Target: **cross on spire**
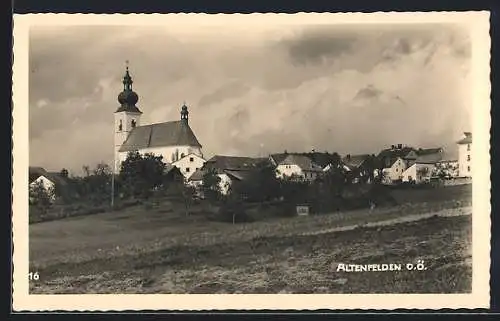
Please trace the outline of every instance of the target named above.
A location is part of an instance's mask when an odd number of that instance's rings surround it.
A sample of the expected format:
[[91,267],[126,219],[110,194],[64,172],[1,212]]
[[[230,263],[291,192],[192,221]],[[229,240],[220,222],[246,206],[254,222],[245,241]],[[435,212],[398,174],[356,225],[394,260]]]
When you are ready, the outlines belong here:
[[125,62],[126,68],[127,72],[129,68],[129,60],[126,60]]

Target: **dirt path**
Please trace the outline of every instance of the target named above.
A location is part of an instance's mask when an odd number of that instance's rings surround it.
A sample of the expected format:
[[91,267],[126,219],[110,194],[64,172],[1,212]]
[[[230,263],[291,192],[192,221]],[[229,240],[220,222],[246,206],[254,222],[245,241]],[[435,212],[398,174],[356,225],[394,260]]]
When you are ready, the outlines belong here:
[[300,233],[300,235],[316,235],[334,232],[343,231],[353,230],[360,227],[368,227],[385,226],[421,220],[436,216],[443,217],[449,217],[465,215],[472,215],[472,207],[468,206],[469,207],[464,207],[452,209],[448,209],[435,212],[427,213],[422,213],[404,216],[393,219],[381,220],[377,220],[363,224],[359,225],[348,225],[331,228],[308,232]]

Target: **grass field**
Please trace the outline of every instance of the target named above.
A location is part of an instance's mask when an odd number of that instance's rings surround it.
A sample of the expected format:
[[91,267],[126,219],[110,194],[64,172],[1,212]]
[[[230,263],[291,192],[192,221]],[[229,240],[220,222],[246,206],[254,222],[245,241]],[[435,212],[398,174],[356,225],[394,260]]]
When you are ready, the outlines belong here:
[[[446,189],[446,196],[429,203],[419,202],[409,205],[377,209],[372,212],[365,210],[317,216],[275,219],[261,222],[234,225],[207,221],[196,215],[186,217],[172,204],[164,204],[159,209],[147,210],[140,205],[120,211],[66,219],[30,225],[30,271],[38,271],[40,279],[30,283],[30,293],[404,293],[469,292],[471,288],[471,222],[469,202],[471,195],[457,192],[464,189]],[[337,272],[338,263],[353,264],[402,263],[404,269],[394,272]],[[423,271],[407,271],[403,264],[416,262],[424,259],[427,269]]]

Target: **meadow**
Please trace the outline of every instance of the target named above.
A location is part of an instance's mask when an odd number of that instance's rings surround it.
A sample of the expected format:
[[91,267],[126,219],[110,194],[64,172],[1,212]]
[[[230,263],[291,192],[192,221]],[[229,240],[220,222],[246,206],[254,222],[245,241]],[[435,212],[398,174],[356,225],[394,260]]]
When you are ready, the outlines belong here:
[[[166,200],[154,209],[139,205],[116,211],[44,222],[30,225],[30,271],[36,271],[41,278],[30,282],[30,293],[442,293],[469,292],[471,288],[471,185],[430,190],[393,191],[399,205],[368,210],[360,210],[302,217],[276,218],[249,223],[236,224],[208,221],[201,212],[194,211],[186,216],[180,204]],[[338,264],[416,263],[424,259],[426,271],[411,270],[354,273],[337,271]]]

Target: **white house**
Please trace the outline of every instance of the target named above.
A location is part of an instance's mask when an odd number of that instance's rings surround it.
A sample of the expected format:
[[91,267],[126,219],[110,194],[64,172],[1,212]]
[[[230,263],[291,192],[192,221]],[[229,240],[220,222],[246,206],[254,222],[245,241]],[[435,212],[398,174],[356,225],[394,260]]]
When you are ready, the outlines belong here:
[[293,178],[302,179],[308,181],[312,181],[316,179],[323,171],[322,167],[312,162],[312,160],[308,157],[303,155],[293,154],[289,154],[286,158],[279,163],[276,168],[276,176],[281,179],[286,178]]
[[443,155],[443,149],[439,147],[440,148],[428,148],[424,149],[420,148],[416,151],[417,157],[415,160],[411,160],[407,162],[408,168],[404,171],[402,179],[403,182],[412,182],[419,183],[423,182],[428,181],[435,172],[437,164],[442,161]]
[[[118,100],[121,105],[115,112],[114,120],[115,134],[114,138],[115,152],[115,158],[114,171],[119,172],[120,167],[129,152],[139,151],[141,154],[150,153],[163,156],[164,162],[169,163],[179,162],[188,155],[195,155],[198,157],[196,161],[198,164],[203,157],[201,149],[202,147],[188,123],[188,109],[186,105],[182,105],[180,120],[146,125],[141,125],[140,120],[142,113],[136,105],[139,99],[138,95],[132,90],[132,79],[127,68],[123,81],[124,89],[118,96]],[[195,167],[189,170],[194,172]]]
[[55,199],[54,188],[56,188],[56,185],[63,187],[66,183],[65,179],[58,173],[50,172],[46,171],[43,167],[29,167],[29,189],[33,188],[39,184],[48,192],[50,197],[54,200]]
[[405,146],[402,144],[398,144],[396,145],[392,145],[391,148],[385,149],[381,151],[377,157],[382,164],[383,168],[382,169],[384,183],[389,184],[403,179],[403,172],[410,166],[414,163],[418,156],[415,149],[411,147]]
[[464,137],[457,142],[458,146],[458,177],[472,177],[472,162],[471,158],[472,148],[472,132],[464,132]]
[[205,162],[205,159],[196,154],[192,153],[187,155],[172,163],[172,165],[178,167],[185,178],[187,180],[190,178],[193,173],[202,168]]

